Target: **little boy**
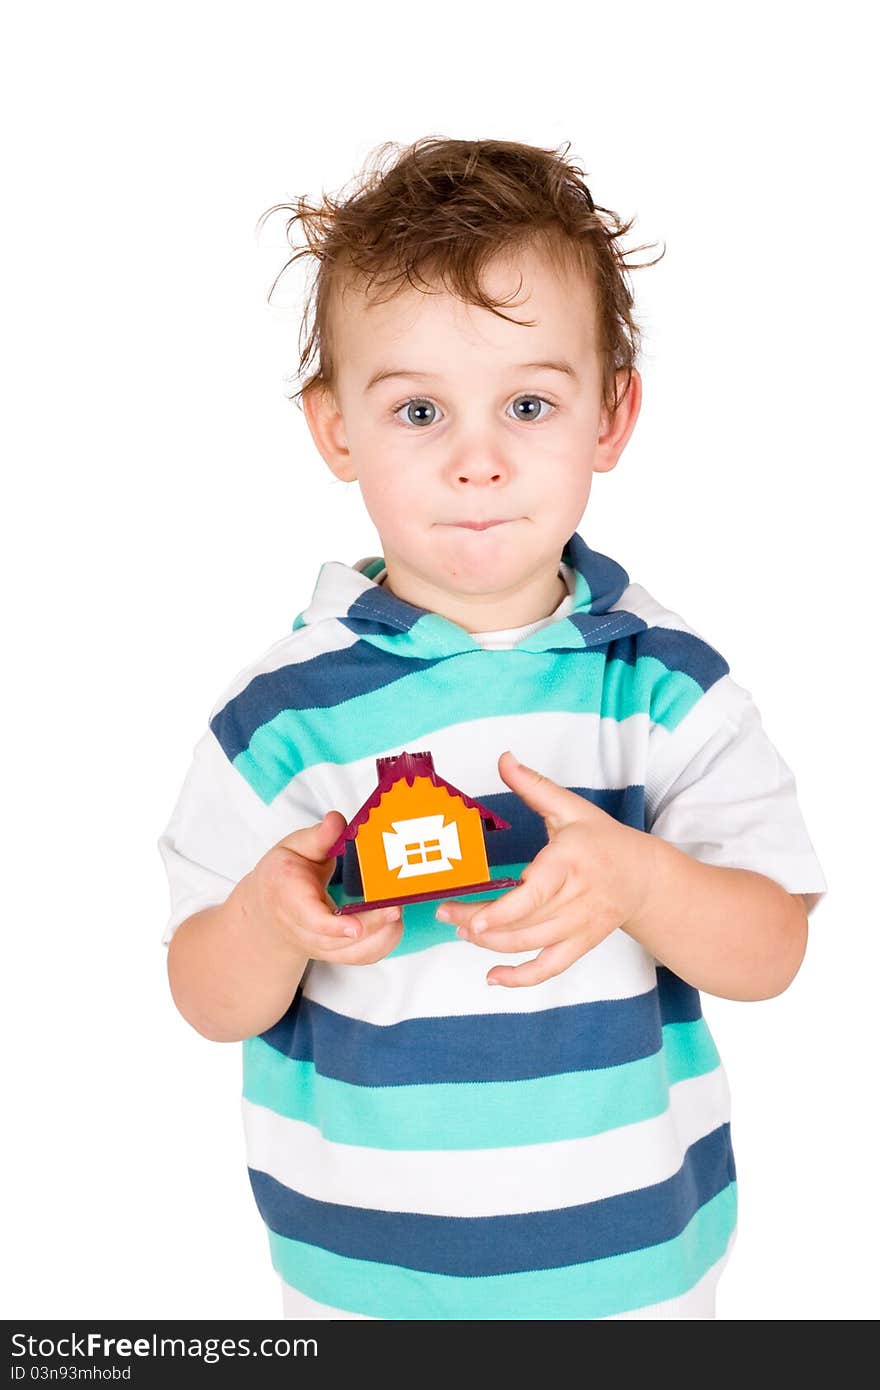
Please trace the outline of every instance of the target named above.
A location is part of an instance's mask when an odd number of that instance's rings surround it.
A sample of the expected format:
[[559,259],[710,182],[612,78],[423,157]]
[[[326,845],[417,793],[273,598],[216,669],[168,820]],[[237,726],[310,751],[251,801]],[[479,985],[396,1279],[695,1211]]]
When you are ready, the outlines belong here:
[[[727,1079],[701,1011],[700,989],[729,999],[764,1000],[787,989],[804,958],[808,915],[827,889],[799,810],[793,776],[764,733],[756,707],[717,651],[578,533],[594,474],[614,468],[640,413],[637,337],[615,215],[595,206],[577,168],[557,153],[509,142],[420,140],[343,201],[291,208],[319,264],[314,327],[300,366],[316,348],[320,365],[300,394],[315,444],[337,479],[357,481],[382,543],[382,556],[322,565],[311,601],[281,640],[235,678],[215,706],[160,846],[171,884],[172,912],[165,933],[171,991],[181,1014],[208,1039],[243,1042],[248,1169],[289,1317],[409,1319],[714,1318],[715,1288],[736,1234],[737,1194]],[[348,823],[377,788],[377,759],[430,752],[435,773],[510,824],[485,836],[491,879],[522,878],[514,888],[337,914],[364,894]]]

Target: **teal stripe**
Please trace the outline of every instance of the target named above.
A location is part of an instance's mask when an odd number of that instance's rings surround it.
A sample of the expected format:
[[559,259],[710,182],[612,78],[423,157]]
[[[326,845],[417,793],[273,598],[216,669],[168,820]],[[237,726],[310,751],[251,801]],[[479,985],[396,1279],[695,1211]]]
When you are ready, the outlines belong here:
[[505,1082],[448,1083],[373,1087],[356,1085],[321,1075],[313,1062],[289,1058],[257,1036],[243,1042],[244,1097],[280,1115],[314,1125],[328,1141],[389,1150],[450,1150],[499,1148],[588,1137],[661,1114],[669,1105],[669,1086],[679,1080],[709,1072],[721,1063],[704,1018],[663,1026],[663,1046],[657,1053],[614,1067]]
[[737,1220],[737,1184],[733,1181],[698,1210],[678,1237],[637,1251],[565,1267],[492,1276],[464,1277],[432,1274],[340,1255],[268,1232],[273,1266],[285,1282],[316,1300],[336,1308],[376,1318],[402,1320],[577,1320],[601,1318],[685,1295],[726,1252]]
[[[283,710],[255,731],[248,748],[236,756],[234,764],[264,802],[268,803],[297,775],[312,765],[330,760],[341,765],[370,757],[387,748],[389,727],[395,730],[396,742],[404,747],[440,728],[484,718],[552,711],[597,714],[620,722],[636,714],[649,714],[652,721],[672,731],[703,694],[702,686],[683,672],[672,672],[656,657],[642,656],[633,664],[620,660],[607,661],[605,652],[587,653],[576,663],[565,655],[535,653],[526,665],[516,650],[479,651],[461,655],[396,679],[378,689],[316,712]],[[486,667],[487,657],[492,661],[491,674]]]
[[668,1082],[669,1086],[688,1078],[707,1073],[720,1065],[720,1057],[705,1019],[701,1018],[690,1022],[680,1022],[665,1024],[662,1030]]
[[[458,941],[455,923],[445,924],[436,920],[434,915],[441,899],[402,905],[404,930],[400,942],[385,958],[399,957],[429,949],[434,946]],[[496,865],[490,867],[490,878],[518,878],[526,867],[526,862]],[[454,902],[464,904],[495,900],[511,889],[504,888],[477,893],[455,896]],[[342,884],[330,884],[327,891],[338,907],[361,899],[345,892]]]
[[378,651],[390,655],[396,659],[414,657],[424,661],[427,654],[444,654],[454,656],[462,652],[472,655],[479,655],[482,651],[478,643],[459,625],[437,613],[426,611],[424,615],[404,630],[389,626],[386,632],[370,632],[368,643]]

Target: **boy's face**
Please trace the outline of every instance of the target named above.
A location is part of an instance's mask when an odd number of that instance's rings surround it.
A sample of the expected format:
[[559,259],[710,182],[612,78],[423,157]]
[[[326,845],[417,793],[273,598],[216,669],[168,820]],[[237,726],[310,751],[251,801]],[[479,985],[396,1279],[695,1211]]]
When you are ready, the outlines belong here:
[[637,421],[642,383],[634,371],[632,388],[612,421],[602,407],[594,293],[582,275],[559,269],[531,248],[489,265],[483,283],[492,297],[511,296],[501,307],[512,323],[443,291],[426,294],[409,288],[383,303],[366,299],[360,289],[348,285],[334,317],[337,375],[335,393],[306,392],[304,410],[317,446],[337,478],[359,481],[364,502],[381,538],[390,589],[401,598],[441,614],[473,632],[520,625],[551,613],[566,591],[557,576],[563,544],[579,526],[589,496],[593,472],[612,469]]

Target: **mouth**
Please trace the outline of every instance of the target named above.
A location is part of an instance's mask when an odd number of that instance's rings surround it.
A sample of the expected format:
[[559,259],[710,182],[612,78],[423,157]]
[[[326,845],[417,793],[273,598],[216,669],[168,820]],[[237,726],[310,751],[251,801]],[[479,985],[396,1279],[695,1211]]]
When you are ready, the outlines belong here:
[[479,521],[466,521],[446,524],[475,531],[481,531],[504,524],[508,524],[508,519],[497,519],[499,520]]

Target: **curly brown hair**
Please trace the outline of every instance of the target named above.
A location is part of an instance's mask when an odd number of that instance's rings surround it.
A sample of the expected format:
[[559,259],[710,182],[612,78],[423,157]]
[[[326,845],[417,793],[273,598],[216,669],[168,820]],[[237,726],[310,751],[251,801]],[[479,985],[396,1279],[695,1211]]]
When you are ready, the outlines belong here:
[[[298,402],[311,387],[334,388],[336,366],[333,336],[333,309],[338,292],[352,279],[364,280],[365,293],[390,285],[388,299],[407,284],[416,289],[441,284],[467,303],[478,305],[514,323],[499,307],[509,301],[488,299],[480,283],[483,269],[495,256],[538,244],[558,267],[574,266],[593,281],[597,307],[597,347],[602,363],[602,402],[613,415],[628,389],[641,344],[627,272],[656,264],[666,252],[644,265],[630,265],[617,242],[632,228],[634,219],[624,225],[611,210],[595,205],[580,168],[567,158],[570,141],[556,151],[509,141],[423,138],[406,147],[388,141],[372,151],[351,192],[344,189],[336,198],[325,193],[317,206],[303,196],[272,206],[257,220],[257,233],[269,216],[282,210],[292,214],[286,224],[287,244],[296,247],[292,235],[298,226],[307,241],[284,265],[269,290],[268,303],[283,272],[302,256],[314,256],[318,268],[305,305],[299,338],[301,386],[290,397]],[[617,394],[617,372],[626,371],[625,391]],[[317,367],[308,377],[303,374],[316,359]],[[387,156],[397,154],[393,163],[384,168]]]

